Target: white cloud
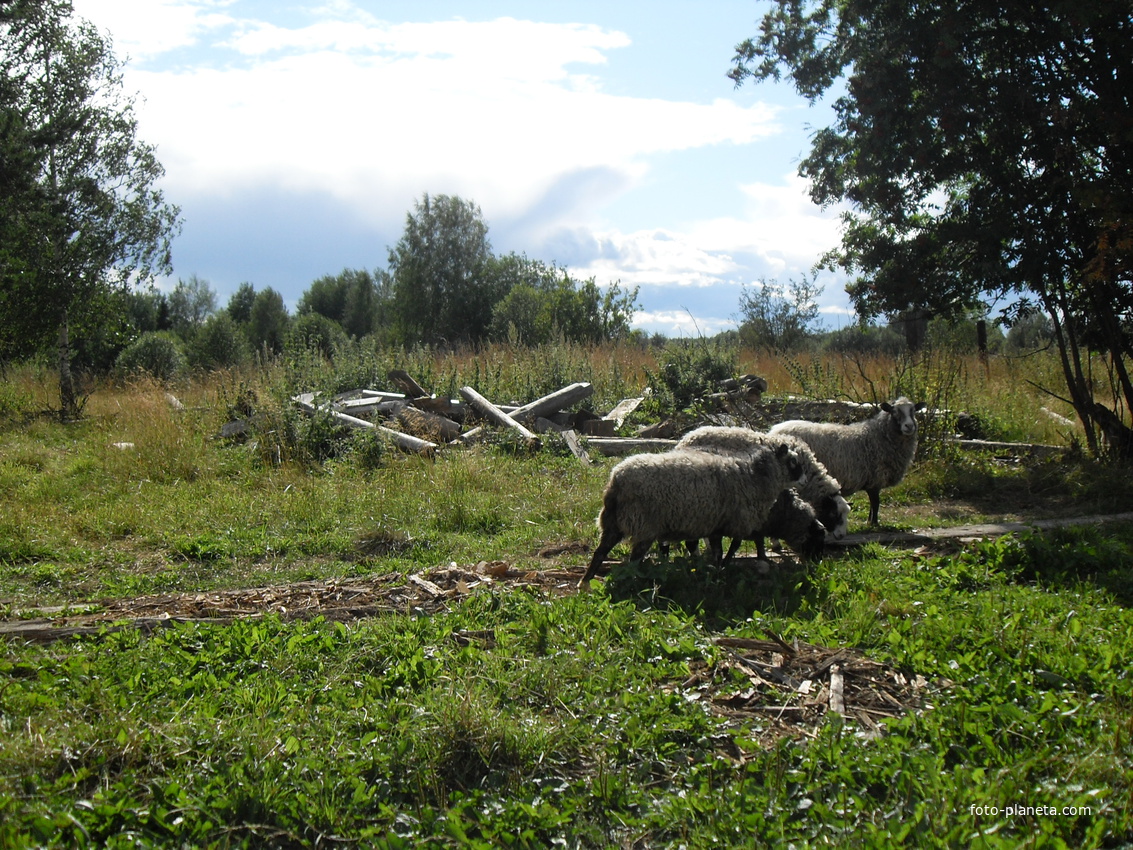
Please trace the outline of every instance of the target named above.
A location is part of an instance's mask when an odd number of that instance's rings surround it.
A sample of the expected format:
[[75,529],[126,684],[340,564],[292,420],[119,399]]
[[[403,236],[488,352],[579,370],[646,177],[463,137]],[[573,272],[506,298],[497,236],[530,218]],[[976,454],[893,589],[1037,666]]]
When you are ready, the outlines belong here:
[[640,311],[635,314],[631,323],[634,328],[651,333],[661,333],[668,337],[711,337],[722,331],[736,328],[735,319],[695,316],[688,311],[674,310],[662,310],[660,311]]
[[[421,192],[461,194],[501,217],[519,215],[567,174],[603,168],[616,191],[623,191],[646,174],[650,155],[722,143],[745,144],[775,131],[773,109],[762,104],[743,106],[728,100],[700,103],[611,95],[578,66],[600,68],[609,51],[629,46],[628,35],[592,25],[543,23],[504,18],[486,22],[380,23],[360,14],[293,27],[222,17],[212,5],[164,2],[134,10],[132,19],[107,0],[78,0],[82,12],[114,31],[130,51],[155,33],[144,69],[128,69],[127,86],[140,91],[139,118],[141,138],[157,143],[170,195],[225,194],[265,185],[297,192],[326,192],[374,222],[399,218]],[[188,45],[208,37],[209,64],[163,66],[152,58],[161,51]],[[595,198],[610,191],[594,186]]]
[[145,61],[176,49],[196,45],[204,34],[232,24],[234,20],[221,10],[229,4],[222,1],[186,2],[182,0],[146,0],[142,2],[123,2],[119,0],[72,0],[75,14],[92,22],[102,31],[108,31],[111,35],[116,53],[135,61]]

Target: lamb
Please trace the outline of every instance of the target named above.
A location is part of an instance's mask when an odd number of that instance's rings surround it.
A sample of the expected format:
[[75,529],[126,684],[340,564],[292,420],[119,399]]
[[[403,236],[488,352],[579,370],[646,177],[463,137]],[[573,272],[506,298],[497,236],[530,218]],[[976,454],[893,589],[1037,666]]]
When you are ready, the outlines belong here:
[[869,419],[849,425],[792,420],[781,423],[770,429],[769,434],[794,436],[806,442],[816,457],[840,484],[843,497],[863,489],[870,500],[869,522],[872,527],[879,524],[879,497],[881,489],[899,484],[912,462],[917,447],[918,431],[915,414],[926,406],[923,402],[915,404],[903,396],[892,403],[881,403],[879,412]]
[[[716,426],[702,426],[684,436],[677,444],[676,450],[694,449],[727,454],[745,454],[765,448],[787,445],[800,457],[806,481],[798,487],[798,494],[814,508],[813,513],[834,539],[841,539],[847,533],[849,506],[842,494],[841,483],[830,475],[826,467],[819,461],[806,443],[787,434],[774,435],[757,432],[747,428]],[[756,537],[760,557],[765,557],[762,534]],[[791,540],[768,529],[764,529],[765,535],[783,537],[795,548]]]
[[797,454],[786,445],[739,457],[692,451],[634,455],[614,466],[603,494],[603,506],[597,520],[601,538],[578,588],[584,589],[611,549],[625,536],[631,539],[630,561],[639,561],[655,541],[677,541],[729,536],[735,539],[749,538],[764,525],[781,493],[804,475]]

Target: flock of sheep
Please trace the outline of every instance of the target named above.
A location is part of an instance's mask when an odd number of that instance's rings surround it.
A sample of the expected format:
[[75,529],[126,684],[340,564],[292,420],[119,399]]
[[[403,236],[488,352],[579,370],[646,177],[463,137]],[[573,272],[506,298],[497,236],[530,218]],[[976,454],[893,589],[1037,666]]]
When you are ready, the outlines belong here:
[[[781,538],[805,559],[820,558],[827,533],[838,540],[846,534],[849,509],[845,496],[865,490],[870,502],[869,523],[877,526],[880,490],[900,483],[913,459],[917,444],[916,413],[926,406],[903,397],[882,404],[873,417],[850,425],[793,420],[781,423],[763,433],[744,428],[708,426],[691,431],[668,453],[634,455],[612,468],[597,521],[601,537],[579,586],[584,589],[615,544],[628,537],[631,545],[629,561],[639,561],[656,541],[663,549],[673,542],[683,542],[692,553],[704,538],[714,561],[726,564],[744,540],[756,540],[760,557],[765,556],[764,538]],[[723,551],[723,537],[732,539],[726,555]]]

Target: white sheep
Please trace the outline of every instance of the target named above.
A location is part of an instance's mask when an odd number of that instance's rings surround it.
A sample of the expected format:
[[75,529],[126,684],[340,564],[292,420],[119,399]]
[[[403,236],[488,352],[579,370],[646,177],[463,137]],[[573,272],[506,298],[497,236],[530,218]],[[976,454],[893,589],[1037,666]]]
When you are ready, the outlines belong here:
[[[799,495],[813,507],[816,517],[834,539],[841,539],[848,531],[849,506],[842,493],[841,483],[833,477],[805,442],[787,434],[768,434],[741,427],[703,426],[688,433],[676,444],[676,450],[693,449],[718,453],[742,455],[769,447],[773,448],[786,444],[797,454],[802,464],[805,481],[797,487]],[[762,534],[756,537],[760,557],[765,557]],[[780,536],[769,530],[765,530],[766,536]]]
[[597,519],[601,538],[579,586],[584,589],[611,549],[626,536],[631,540],[630,562],[642,559],[654,541],[680,541],[725,536],[742,539],[752,537],[765,523],[780,494],[803,475],[798,455],[785,445],[764,452],[733,456],[694,451],[634,455],[614,466],[603,494],[603,506]]
[[843,497],[863,489],[870,500],[869,522],[873,527],[879,524],[879,490],[899,484],[912,462],[917,447],[918,429],[915,414],[926,406],[923,402],[915,404],[903,396],[891,403],[881,403],[879,412],[869,419],[852,424],[820,423],[803,420],[792,420],[780,423],[769,430],[771,435],[791,435],[806,442],[817,458],[840,484]]

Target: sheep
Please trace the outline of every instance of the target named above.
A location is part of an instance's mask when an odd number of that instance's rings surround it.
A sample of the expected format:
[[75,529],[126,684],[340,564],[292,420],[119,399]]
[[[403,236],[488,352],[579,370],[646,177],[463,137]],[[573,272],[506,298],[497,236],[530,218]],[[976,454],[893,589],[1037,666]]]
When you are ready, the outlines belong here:
[[[747,428],[718,426],[702,426],[685,435],[676,445],[676,450],[694,449],[727,454],[744,454],[767,447],[787,445],[799,456],[806,479],[798,488],[799,495],[813,507],[817,518],[834,539],[841,539],[847,533],[849,506],[842,494],[841,484],[828,471],[805,442],[792,436],[784,434],[775,435],[757,432]],[[762,534],[756,538],[760,558],[766,557]],[[764,529],[766,536],[783,536]]]
[[813,561],[821,559],[827,531],[826,527],[817,519],[815,510],[812,504],[801,496],[800,492],[792,488],[783,491],[770,511],[767,522],[762,529],[763,534],[784,539],[804,560]]
[[817,458],[840,484],[843,497],[863,489],[870,501],[869,522],[871,526],[879,525],[879,497],[881,489],[899,484],[912,462],[917,446],[918,430],[915,414],[926,406],[923,402],[915,404],[903,396],[892,403],[881,403],[879,412],[869,419],[852,424],[818,423],[802,420],[790,420],[774,426],[768,432],[773,435],[791,435],[806,442]]
[[798,454],[785,445],[740,457],[693,451],[633,455],[612,468],[603,496],[603,506],[596,521],[601,532],[599,542],[578,587],[584,589],[609,552],[624,536],[631,539],[630,561],[639,561],[655,541],[696,540],[724,535],[740,539],[752,536],[764,524],[781,493],[804,476]]

